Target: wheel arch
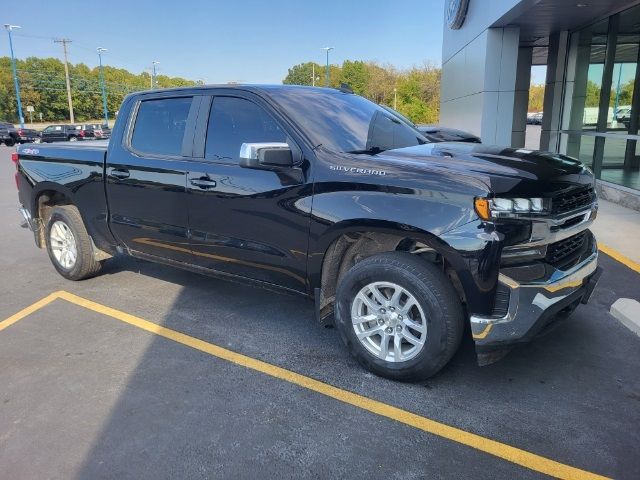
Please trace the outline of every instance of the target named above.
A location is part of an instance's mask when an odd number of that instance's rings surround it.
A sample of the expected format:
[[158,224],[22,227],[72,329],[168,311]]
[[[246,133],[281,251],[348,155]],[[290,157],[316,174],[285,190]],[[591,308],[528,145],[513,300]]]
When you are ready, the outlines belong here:
[[37,223],[39,227],[36,236],[36,242],[39,247],[43,248],[45,244],[44,233],[44,227],[51,213],[52,208],[59,205],[74,205],[71,191],[68,189],[58,184],[46,182],[42,182],[34,192],[32,198],[31,211],[32,217]]
[[309,260],[309,270],[310,288],[314,295],[316,304],[316,314],[320,323],[328,324],[332,322],[333,307],[337,287],[343,275],[358,262],[376,254],[391,251],[404,251],[419,255],[429,262],[439,264],[450,278],[462,301],[466,298],[456,272],[461,266],[461,260],[452,247],[432,233],[416,227],[391,221],[364,219],[337,222],[319,238],[314,251],[310,251]]

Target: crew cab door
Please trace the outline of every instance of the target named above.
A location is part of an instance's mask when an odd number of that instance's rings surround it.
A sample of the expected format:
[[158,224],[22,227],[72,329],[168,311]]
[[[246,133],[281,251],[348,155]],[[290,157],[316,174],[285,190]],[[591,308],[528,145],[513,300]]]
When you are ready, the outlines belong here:
[[186,196],[186,179],[192,145],[193,127],[201,97],[168,95],[164,94],[144,95],[132,107],[122,144],[111,142],[107,158],[106,173],[106,187],[111,229],[116,238],[135,254],[150,255],[157,258],[192,264],[188,238],[188,220]]
[[[306,266],[311,195],[311,185],[308,181],[308,163],[303,159],[299,149],[270,108],[262,99],[247,92],[232,91],[227,95],[215,95],[202,104],[194,144],[194,160],[188,174],[187,182],[191,245],[195,262],[201,266],[221,272],[279,285],[299,291],[306,291]],[[269,169],[244,168],[239,163],[241,144],[253,142],[287,142],[294,151],[294,165]]]

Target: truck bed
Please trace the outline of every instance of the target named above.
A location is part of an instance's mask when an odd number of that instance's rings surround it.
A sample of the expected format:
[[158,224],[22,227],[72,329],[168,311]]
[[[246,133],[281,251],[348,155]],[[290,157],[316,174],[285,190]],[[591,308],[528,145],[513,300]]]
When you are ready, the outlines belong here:
[[92,140],[90,141],[74,142],[63,142],[47,144],[25,144],[18,147],[17,150],[21,157],[32,160],[41,161],[67,161],[87,163],[87,164],[104,163],[109,140]]

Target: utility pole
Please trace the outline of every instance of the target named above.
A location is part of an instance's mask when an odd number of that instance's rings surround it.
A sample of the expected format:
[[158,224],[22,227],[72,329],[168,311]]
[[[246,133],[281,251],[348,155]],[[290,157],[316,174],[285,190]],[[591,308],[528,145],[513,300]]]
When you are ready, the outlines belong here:
[[68,103],[70,115],[70,121],[72,124],[75,123],[72,100],[71,91],[70,79],[69,74],[68,63],[68,59],[67,44],[71,43],[71,40],[62,38],[64,39],[60,39],[54,40],[54,43],[60,43],[63,45],[64,57],[64,62],[66,82],[67,95],[68,99]]
[[156,88],[156,65],[157,65],[161,62],[157,61],[153,61],[152,64],[152,72],[151,87],[152,89]]
[[335,48],[333,47],[324,47],[320,50],[325,50],[326,52],[326,61],[325,82],[325,86],[328,87],[330,82],[330,75],[329,56],[329,52]]
[[11,34],[12,30],[22,28],[16,25],[4,24],[4,26],[8,33],[9,39],[11,57],[13,76],[15,90],[17,103],[18,113],[20,125],[21,128],[24,128],[24,118],[22,108],[20,93],[19,82],[17,73],[16,62],[13,50],[12,40],[12,36]]
[[106,48],[98,47],[96,50],[98,54],[99,58],[100,77],[102,93],[103,101],[103,108],[105,123],[105,125],[108,125],[108,116],[107,101],[105,81],[102,62],[102,54],[108,51]]

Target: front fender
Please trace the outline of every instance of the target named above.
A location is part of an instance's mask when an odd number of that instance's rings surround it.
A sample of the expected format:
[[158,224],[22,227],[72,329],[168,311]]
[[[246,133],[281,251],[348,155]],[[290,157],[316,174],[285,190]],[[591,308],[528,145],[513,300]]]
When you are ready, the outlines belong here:
[[333,191],[314,195],[311,219],[308,269],[311,292],[320,286],[324,256],[332,243],[342,235],[355,232],[374,232],[400,236],[424,243],[442,255],[458,276],[470,312],[490,313],[493,308],[503,236],[478,218],[473,209],[473,196],[451,192],[438,192],[394,191],[388,187],[383,191]]

